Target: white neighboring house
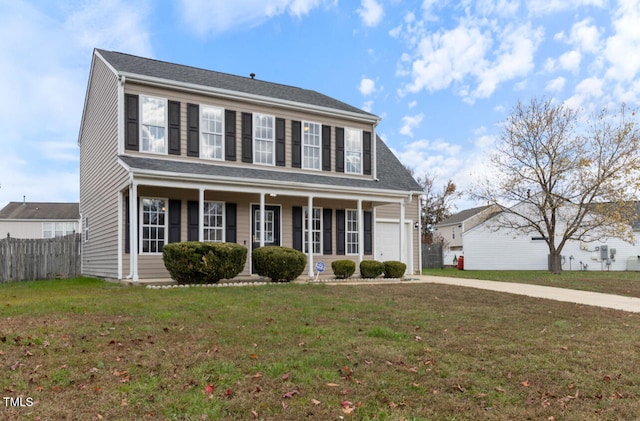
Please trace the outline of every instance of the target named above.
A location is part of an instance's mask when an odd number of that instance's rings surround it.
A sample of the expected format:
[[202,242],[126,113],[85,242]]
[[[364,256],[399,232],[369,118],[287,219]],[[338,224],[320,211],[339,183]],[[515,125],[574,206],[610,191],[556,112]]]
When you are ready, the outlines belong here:
[[13,238],[22,238],[37,239],[58,237],[80,232],[80,224],[79,203],[20,202],[11,202],[0,210],[0,239],[9,236]]
[[[464,244],[465,270],[549,270],[549,252],[547,244],[538,233],[526,234],[509,230],[504,228],[496,229],[495,218],[504,216],[497,214],[466,232],[463,238]],[[601,241],[584,242],[573,240],[568,241],[561,252],[562,270],[615,271],[640,270],[640,221],[636,220],[632,227],[635,241],[630,243],[618,238],[611,238]]]
[[498,208],[494,206],[489,205],[469,209],[461,211],[455,214],[434,226],[434,231],[442,237],[446,246],[443,251],[443,259],[444,265],[454,265],[454,258],[456,259],[464,254],[464,249],[463,234],[474,227],[496,214]]

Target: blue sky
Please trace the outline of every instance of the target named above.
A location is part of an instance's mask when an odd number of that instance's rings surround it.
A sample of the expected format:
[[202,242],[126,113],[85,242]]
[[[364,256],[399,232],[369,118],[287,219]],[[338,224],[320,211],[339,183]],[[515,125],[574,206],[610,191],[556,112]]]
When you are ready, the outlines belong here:
[[[79,194],[77,138],[93,47],[107,49],[245,76],[253,72],[259,79],[316,90],[383,117],[377,131],[403,163],[413,168],[418,176],[430,172],[441,186],[450,178],[463,190],[487,172],[486,157],[500,134],[500,125],[517,101],[546,96],[588,112],[603,106],[640,105],[640,0],[480,0],[476,1],[324,0],[188,0],[164,1],[142,0],[46,0],[38,1],[0,0],[0,79],[4,81],[0,94],[0,113],[2,164],[0,168],[0,207],[11,201],[78,201]],[[458,211],[476,205],[463,198],[457,204]]]

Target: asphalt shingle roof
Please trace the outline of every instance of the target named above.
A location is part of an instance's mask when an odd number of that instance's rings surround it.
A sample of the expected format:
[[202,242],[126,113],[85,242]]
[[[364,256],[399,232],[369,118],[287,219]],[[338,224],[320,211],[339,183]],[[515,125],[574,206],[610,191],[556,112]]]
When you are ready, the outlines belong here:
[[0,210],[0,219],[14,219],[55,220],[78,220],[80,216],[78,203],[61,203],[39,202],[11,202]]
[[230,166],[211,163],[191,162],[123,155],[119,158],[132,169],[173,172],[177,175],[184,174],[195,174],[209,176],[222,176],[240,179],[253,179],[257,180],[315,184],[321,185],[372,189],[420,192],[420,187],[411,175],[379,137],[377,137],[377,151],[378,181],[368,179],[330,176],[310,173],[290,171],[277,171],[247,166]]
[[315,91],[224,73],[188,66],[151,59],[107,50],[95,49],[99,54],[112,66],[119,72],[127,73],[162,79],[169,81],[175,81],[208,87],[228,90],[242,93],[261,96],[267,98],[272,98],[355,113],[372,118],[377,118],[375,115]]
[[455,214],[439,223],[435,225],[436,227],[457,224],[461,223],[466,220],[483,211],[489,208],[491,206],[480,206],[482,207],[477,207],[465,210]]

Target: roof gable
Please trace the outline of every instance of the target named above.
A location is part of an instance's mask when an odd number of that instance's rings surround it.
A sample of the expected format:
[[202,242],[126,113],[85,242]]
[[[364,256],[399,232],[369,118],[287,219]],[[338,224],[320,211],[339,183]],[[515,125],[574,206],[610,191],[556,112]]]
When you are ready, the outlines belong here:
[[440,227],[450,225],[459,224],[476,215],[490,208],[491,204],[486,206],[483,206],[469,209],[459,212],[446,219],[435,225],[436,227]]
[[78,203],[62,203],[40,202],[11,202],[0,210],[0,219],[11,220],[78,220],[80,216]]
[[229,91],[266,98],[275,99],[325,108],[356,114],[372,120],[380,120],[375,115],[315,91],[286,85],[199,68],[161,61],[112,51],[96,49],[95,51],[120,74],[133,74],[163,80],[168,83],[176,82]]

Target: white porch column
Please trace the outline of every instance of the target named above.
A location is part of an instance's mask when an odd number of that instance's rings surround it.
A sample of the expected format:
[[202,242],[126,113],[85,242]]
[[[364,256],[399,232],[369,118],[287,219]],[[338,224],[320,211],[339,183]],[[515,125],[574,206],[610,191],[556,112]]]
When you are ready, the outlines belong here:
[[[314,268],[313,249],[312,233],[313,207],[313,196],[310,195],[308,198],[307,217],[307,238],[308,252],[307,256],[308,268],[308,276],[313,277]],[[304,217],[304,211],[303,213],[303,219]]]
[[260,196],[259,223],[259,229],[260,233],[259,246],[264,248],[265,242],[265,193],[261,191]]
[[[123,222],[123,201],[124,192],[120,191],[118,194],[117,207],[118,205],[117,218],[117,243],[118,247],[117,256],[117,276],[118,280],[122,280],[123,276],[122,272],[123,268],[123,248],[124,248],[122,232]],[[80,224],[83,222],[82,218]]]
[[138,273],[139,234],[138,221],[139,210],[138,209],[138,194],[137,190],[138,186],[134,180],[129,188],[130,226],[130,230],[129,234],[130,242],[130,256],[131,278],[135,283],[139,280]]
[[362,200],[359,199],[357,202],[358,234],[358,260],[357,271],[359,274],[359,264],[363,261],[364,257],[364,216],[362,206]]
[[399,217],[400,225],[399,230],[400,252],[400,256],[399,260],[402,262],[407,263],[405,247],[405,204],[404,199],[400,204],[400,219]]
[[198,241],[204,241],[204,195],[205,191],[202,187],[199,190],[199,208],[198,213],[199,211],[198,222],[199,222],[198,227]]

